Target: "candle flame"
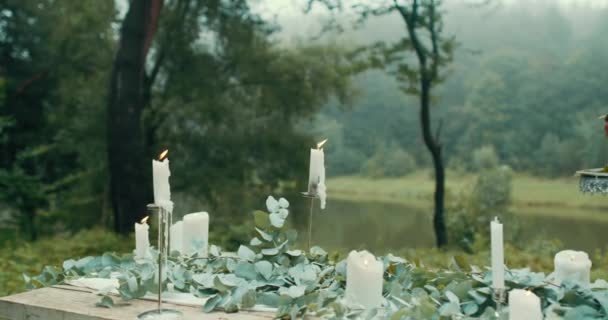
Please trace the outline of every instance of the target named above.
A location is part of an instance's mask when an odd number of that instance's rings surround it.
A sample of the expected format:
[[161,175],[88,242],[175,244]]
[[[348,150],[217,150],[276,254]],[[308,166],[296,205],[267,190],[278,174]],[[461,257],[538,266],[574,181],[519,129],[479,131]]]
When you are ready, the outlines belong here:
[[528,296],[529,296],[533,293],[529,290],[526,290],[526,293],[524,293]]
[[328,139],[324,139],[323,141],[317,143],[317,149],[321,149],[325,143],[326,143]]
[[597,118],[600,119],[606,119],[606,118],[608,115],[606,114],[602,115],[601,115]]
[[147,216],[143,218],[140,223],[143,224],[145,224],[147,221],[149,217],[150,216]]
[[165,159],[167,157],[168,153],[169,150],[167,149],[163,151],[159,156],[159,160],[161,161]]
[[363,262],[365,266],[368,266],[369,264],[369,262],[366,258]]

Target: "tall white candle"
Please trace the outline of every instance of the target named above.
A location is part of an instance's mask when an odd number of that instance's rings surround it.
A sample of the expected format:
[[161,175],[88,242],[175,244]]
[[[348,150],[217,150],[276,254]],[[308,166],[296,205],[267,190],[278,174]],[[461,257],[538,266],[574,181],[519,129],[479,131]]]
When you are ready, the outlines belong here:
[[150,244],[149,243],[149,226],[147,222],[148,217],[146,217],[141,220],[141,223],[135,223],[135,259],[144,259],[147,255]]
[[170,247],[171,251],[175,251],[182,252],[183,240],[182,236],[183,232],[182,233],[183,227],[183,223],[184,222],[180,221],[175,223],[170,227]]
[[504,259],[503,236],[503,226],[496,217],[491,223],[491,252],[492,272],[493,288],[498,289],[505,289],[504,278]]
[[165,150],[159,157],[160,161],[152,159],[153,179],[154,201],[155,204],[164,208],[170,212],[174,211],[173,210],[173,204],[171,201],[171,197],[169,179],[170,175],[169,164],[169,160],[166,156],[169,150]]
[[185,215],[183,219],[182,230],[182,240],[183,238],[182,252],[186,255],[190,255],[197,253],[199,257],[207,257],[208,253],[208,240],[209,220],[209,216],[207,212],[198,212]]
[[587,253],[581,251],[565,250],[556,254],[554,259],[555,269],[555,281],[559,284],[566,279],[576,281],[585,286],[590,285],[590,272],[592,264]]
[[519,289],[515,289],[509,292],[509,320],[542,320],[543,318],[540,299],[531,291]]
[[381,306],[383,299],[382,295],[383,279],[383,263],[376,260],[375,256],[366,251],[351,251],[347,259],[347,264],[346,289],[345,294],[348,301],[353,304],[361,305],[366,308],[373,308]]
[[324,156],[324,152],[322,148],[327,141],[327,138],[317,144],[317,149],[311,149],[310,154],[309,182],[308,187],[308,193],[319,197],[320,199],[321,208],[325,210],[326,199],[327,193],[326,195],[325,173]]

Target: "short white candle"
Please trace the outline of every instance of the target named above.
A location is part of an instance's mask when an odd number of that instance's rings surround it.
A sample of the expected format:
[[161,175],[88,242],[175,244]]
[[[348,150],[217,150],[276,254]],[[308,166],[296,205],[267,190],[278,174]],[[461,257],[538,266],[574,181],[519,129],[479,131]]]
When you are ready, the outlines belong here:
[[566,279],[578,282],[584,286],[588,286],[590,283],[590,272],[592,264],[587,253],[581,251],[565,250],[556,254],[554,259],[555,269],[555,281],[559,284]]
[[184,222],[180,221],[175,223],[170,228],[170,249],[171,251],[175,251],[182,252],[183,240],[182,236],[183,230],[183,223]]
[[503,236],[503,226],[496,217],[491,223],[491,250],[492,274],[493,288],[498,289],[505,289],[504,278],[504,259]]
[[150,244],[149,243],[149,226],[147,222],[148,217],[146,217],[141,220],[141,223],[135,223],[135,259],[144,259],[147,255]]
[[[187,255],[191,255],[197,252],[199,257],[207,257],[208,253],[208,240],[209,220],[209,216],[207,212],[198,212],[185,215],[183,219],[182,230],[182,240],[183,238],[182,252]],[[195,249],[196,245],[200,246],[197,250]]]
[[531,291],[519,289],[515,289],[509,292],[509,320],[542,320],[543,318],[540,299]]
[[383,301],[382,293],[383,283],[383,263],[376,260],[375,256],[366,251],[351,251],[347,259],[347,266],[346,287],[345,296],[349,303],[360,305],[366,308],[371,308],[380,307]]
[[160,161],[152,159],[153,179],[154,201],[155,204],[164,208],[170,212],[174,211],[173,210],[173,205],[171,201],[171,197],[169,179],[170,175],[169,164],[169,160],[166,156],[169,150],[165,150],[159,157]]

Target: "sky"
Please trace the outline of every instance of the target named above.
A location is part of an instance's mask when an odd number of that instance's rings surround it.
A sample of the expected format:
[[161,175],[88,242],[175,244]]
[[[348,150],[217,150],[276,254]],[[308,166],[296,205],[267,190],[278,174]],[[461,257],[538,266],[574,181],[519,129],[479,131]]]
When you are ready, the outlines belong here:
[[[311,14],[306,14],[302,11],[308,0],[249,0],[252,10],[270,21],[274,21],[281,27],[281,31],[277,36],[283,41],[298,41],[307,37],[318,34],[324,21],[327,17],[327,11],[320,5],[314,6]],[[572,5],[589,6],[600,9],[603,8],[608,8],[608,0],[492,0],[499,3],[503,6],[507,6],[524,1],[531,4],[536,4],[539,8],[538,4],[547,4],[558,3],[561,9],[565,9]],[[478,3],[485,0],[444,0],[445,5],[456,4]],[[115,0],[122,17],[128,8],[128,0]],[[363,1],[377,2],[382,0],[342,0],[344,5],[347,6],[352,3]]]

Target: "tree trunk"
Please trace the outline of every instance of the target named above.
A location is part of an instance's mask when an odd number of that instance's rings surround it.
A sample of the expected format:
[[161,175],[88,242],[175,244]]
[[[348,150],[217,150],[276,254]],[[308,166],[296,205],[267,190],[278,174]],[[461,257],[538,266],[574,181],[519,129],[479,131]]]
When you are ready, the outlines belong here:
[[120,41],[112,69],[108,107],[108,154],[110,181],[110,194],[112,206],[114,213],[114,228],[116,232],[124,234],[132,231],[134,223],[146,215],[146,204],[152,200],[150,155],[146,155],[141,122],[141,115],[146,103],[144,95],[145,89],[145,64],[147,52],[155,28],[150,28],[152,22],[157,20],[160,0],[131,0],[129,9],[124,19],[120,32]]
[[431,128],[430,115],[430,99],[431,81],[427,76],[426,68],[422,68],[420,100],[420,113],[423,136],[424,143],[431,154],[434,168],[435,176],[434,211],[433,223],[436,239],[436,243],[439,248],[443,247],[447,245],[447,233],[444,218],[445,179],[445,170],[442,157],[441,146],[437,140],[433,137]]

